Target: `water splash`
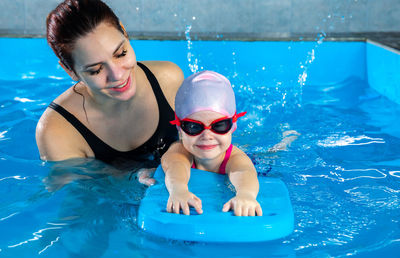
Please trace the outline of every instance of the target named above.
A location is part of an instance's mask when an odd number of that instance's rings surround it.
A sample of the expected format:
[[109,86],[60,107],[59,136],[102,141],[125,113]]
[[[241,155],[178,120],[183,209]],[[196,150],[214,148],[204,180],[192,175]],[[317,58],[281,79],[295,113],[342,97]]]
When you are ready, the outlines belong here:
[[300,62],[300,71],[301,71],[298,77],[298,81],[297,81],[300,87],[299,87],[297,92],[295,93],[295,97],[299,99],[299,101],[298,106],[301,107],[302,100],[303,88],[307,80],[308,74],[308,70],[309,68],[315,60],[315,52],[317,48],[321,45],[326,37],[326,33],[323,31],[317,34],[316,43],[313,47],[307,54],[307,56],[304,62]]
[[187,55],[188,65],[192,73],[194,73],[198,72],[199,69],[198,64],[198,60],[194,55],[192,52],[192,47],[193,49],[190,33],[192,27],[191,25],[187,25],[185,31],[185,35],[187,43],[187,47],[188,51]]

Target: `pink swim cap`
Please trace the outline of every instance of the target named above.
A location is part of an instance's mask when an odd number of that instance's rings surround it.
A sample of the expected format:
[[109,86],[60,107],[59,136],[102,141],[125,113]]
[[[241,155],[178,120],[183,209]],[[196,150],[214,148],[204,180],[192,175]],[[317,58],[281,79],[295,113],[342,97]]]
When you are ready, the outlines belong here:
[[229,80],[221,74],[211,71],[202,71],[190,76],[184,80],[175,97],[175,109],[176,115],[179,119],[183,119],[194,113],[201,111],[213,111],[231,117],[235,115],[236,111],[235,95]]

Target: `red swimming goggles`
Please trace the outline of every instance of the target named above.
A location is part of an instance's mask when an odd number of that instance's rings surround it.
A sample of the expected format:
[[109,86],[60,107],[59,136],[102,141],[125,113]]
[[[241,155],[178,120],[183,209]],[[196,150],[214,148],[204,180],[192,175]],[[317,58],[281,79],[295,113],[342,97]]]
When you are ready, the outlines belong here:
[[217,134],[222,135],[228,133],[231,129],[233,125],[237,120],[240,117],[244,116],[247,112],[242,112],[231,117],[223,117],[215,120],[208,126],[204,125],[203,123],[199,121],[186,118],[181,120],[175,115],[175,120],[169,122],[172,124],[179,126],[185,133],[191,136],[196,136],[202,133],[206,128]]

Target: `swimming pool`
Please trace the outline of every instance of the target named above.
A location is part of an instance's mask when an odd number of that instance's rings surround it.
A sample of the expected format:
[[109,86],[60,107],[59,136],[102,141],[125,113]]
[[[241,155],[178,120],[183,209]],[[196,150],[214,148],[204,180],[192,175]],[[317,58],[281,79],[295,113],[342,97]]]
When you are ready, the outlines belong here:
[[[50,101],[73,83],[57,64],[57,60],[43,39],[13,39],[1,38],[0,83],[0,220],[0,255],[8,257],[30,257],[38,255],[49,257],[85,256],[90,257],[149,257],[164,256],[187,257],[219,256],[244,257],[252,256],[271,257],[396,257],[400,250],[400,125],[400,106],[395,103],[400,93],[398,69],[400,62],[399,54],[371,43],[359,42],[325,42],[321,40],[314,42],[194,42],[176,41],[132,41],[138,60],[172,60],[182,67],[186,76],[197,69],[215,70],[227,76],[234,85],[239,109],[249,112],[239,123],[233,141],[253,157],[260,175],[272,167],[267,176],[282,178],[289,190],[295,216],[295,231],[286,238],[266,243],[246,244],[212,244],[170,241],[154,237],[138,230],[136,226],[136,212],[144,187],[121,176],[107,176],[104,171],[110,169],[95,162],[77,160],[58,165],[86,175],[90,170],[103,171],[93,174],[94,179],[76,181],[54,192],[48,192],[42,180],[49,174],[49,165],[39,160],[34,137],[36,122]],[[267,149],[280,140],[282,132],[289,129],[297,130],[301,135],[286,152],[269,153]]]

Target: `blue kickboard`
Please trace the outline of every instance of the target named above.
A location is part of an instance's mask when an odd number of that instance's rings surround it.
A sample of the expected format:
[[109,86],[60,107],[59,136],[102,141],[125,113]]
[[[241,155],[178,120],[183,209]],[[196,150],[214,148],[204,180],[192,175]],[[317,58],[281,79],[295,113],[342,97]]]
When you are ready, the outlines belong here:
[[191,215],[175,214],[166,212],[166,206],[169,195],[164,182],[164,173],[160,165],[156,171],[154,177],[157,183],[147,189],[145,196],[141,202],[138,215],[138,224],[140,228],[149,233],[169,239],[203,242],[257,242],[273,240],[287,236],[292,233],[294,224],[294,216],[287,188],[279,178],[259,177],[260,189],[257,199],[263,210],[263,216],[251,217],[242,217],[234,216],[233,212],[222,212],[223,205],[232,198],[235,194],[227,176],[192,168],[188,189],[202,200],[203,214],[199,215],[191,208]]

